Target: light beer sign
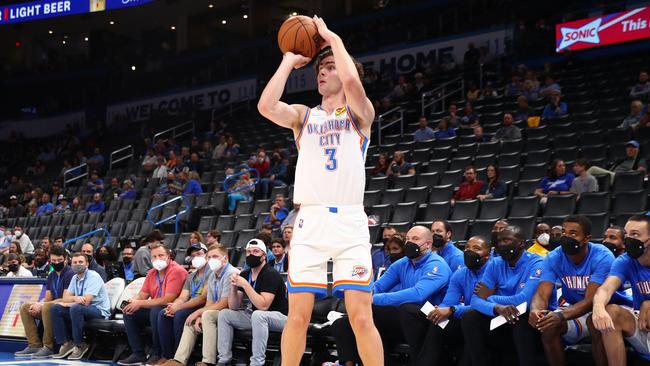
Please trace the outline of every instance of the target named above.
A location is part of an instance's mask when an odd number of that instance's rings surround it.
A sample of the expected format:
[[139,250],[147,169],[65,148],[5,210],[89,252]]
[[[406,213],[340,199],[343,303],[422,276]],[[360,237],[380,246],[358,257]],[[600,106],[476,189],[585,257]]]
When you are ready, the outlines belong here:
[[17,23],[29,21],[56,17],[115,9],[136,6],[152,2],[154,0],[42,0],[40,1],[27,2],[3,6],[0,6],[0,25],[5,24]]

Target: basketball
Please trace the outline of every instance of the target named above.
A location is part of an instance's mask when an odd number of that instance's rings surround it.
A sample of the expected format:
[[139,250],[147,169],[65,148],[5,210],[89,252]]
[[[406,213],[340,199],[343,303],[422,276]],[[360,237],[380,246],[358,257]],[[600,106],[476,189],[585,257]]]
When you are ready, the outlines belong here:
[[278,35],[278,41],[279,47],[282,53],[291,52],[311,58],[315,57],[320,49],[321,39],[316,27],[312,18],[305,16],[293,16],[285,21],[280,28]]

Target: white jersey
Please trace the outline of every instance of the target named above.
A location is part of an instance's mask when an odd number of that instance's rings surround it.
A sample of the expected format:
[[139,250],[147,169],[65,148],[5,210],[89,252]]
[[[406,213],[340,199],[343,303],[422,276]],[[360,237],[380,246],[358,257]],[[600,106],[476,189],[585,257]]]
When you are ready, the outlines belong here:
[[364,135],[347,107],[337,108],[331,115],[318,106],[307,111],[296,141],[299,152],[295,175],[295,184],[293,201],[305,205],[363,205],[363,201],[365,185],[365,160],[369,137]]

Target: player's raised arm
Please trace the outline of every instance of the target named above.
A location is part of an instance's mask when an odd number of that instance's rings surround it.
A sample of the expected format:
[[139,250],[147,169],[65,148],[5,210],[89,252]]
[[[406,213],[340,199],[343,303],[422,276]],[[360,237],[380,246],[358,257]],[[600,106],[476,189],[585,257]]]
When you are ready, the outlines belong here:
[[281,64],[264,89],[260,97],[258,104],[258,110],[262,116],[283,127],[290,128],[297,132],[300,127],[301,118],[306,112],[307,107],[299,104],[291,105],[280,101],[288,78],[293,69],[302,67],[312,60],[304,56],[288,52],[284,54]]
[[365,129],[369,127],[372,123],[375,115],[372,103],[367,97],[354,62],[347,51],[341,38],[332,31],[328,29],[322,18],[314,16],[314,22],[322,39],[331,46],[337,72],[342,84],[347,101],[358,120],[361,127]]

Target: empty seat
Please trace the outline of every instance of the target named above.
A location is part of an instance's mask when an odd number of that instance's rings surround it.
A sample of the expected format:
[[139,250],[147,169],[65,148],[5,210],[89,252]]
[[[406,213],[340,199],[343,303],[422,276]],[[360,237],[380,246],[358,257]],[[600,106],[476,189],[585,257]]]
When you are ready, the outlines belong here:
[[514,197],[511,202],[510,214],[509,215],[510,218],[521,217],[536,216],[538,211],[539,205],[539,197],[535,196],[531,196],[527,197]]
[[429,161],[430,157],[431,151],[430,149],[415,149],[413,152],[411,161],[416,162],[424,163]]
[[547,200],[546,207],[544,213],[545,216],[564,216],[572,214],[575,210],[576,204],[576,194],[569,194],[567,195],[550,195]]
[[466,240],[468,232],[469,224],[469,220],[450,220],[449,223],[451,227],[452,231],[452,241]]
[[453,194],[453,187],[450,183],[446,185],[440,185],[432,187],[429,198],[429,202],[443,202],[450,201]]
[[459,145],[455,154],[456,158],[465,157],[471,157],[475,155],[477,151],[477,144],[475,143],[470,143],[472,144],[467,144]]
[[470,156],[466,156],[468,157],[458,157],[451,160],[448,170],[464,170],[467,166],[471,165],[472,157]]
[[481,205],[479,219],[499,219],[507,217],[508,205],[508,201],[505,197],[503,198],[491,199],[487,199],[481,202]]
[[477,155],[495,155],[499,154],[500,146],[499,142],[493,141],[489,142],[480,143],[478,146]]
[[479,235],[486,239],[486,240],[490,240],[492,230],[494,225],[498,219],[478,219],[473,221],[469,232],[469,238],[474,236]]
[[526,164],[531,165],[535,165],[542,164],[546,165],[550,161],[551,155],[551,150],[549,149],[544,149],[546,150],[532,151],[527,154],[526,160]]
[[216,221],[216,216],[204,216],[200,218],[198,228],[197,230],[200,232],[205,232],[211,230],[214,225],[215,225]]
[[441,174],[447,170],[447,168],[449,161],[446,157],[442,159],[438,159],[430,160],[428,163],[428,172],[436,172]]
[[135,221],[129,221],[125,224],[125,228],[123,234],[123,236],[128,238],[133,237],[137,234],[139,227],[139,222]]
[[150,234],[154,229],[154,227],[150,222],[145,220],[141,222],[137,237],[138,236],[143,237]]
[[398,203],[403,202],[405,191],[403,188],[399,188],[395,189],[389,189],[383,192],[382,198],[381,200],[382,204],[388,204],[395,205]]
[[615,175],[613,187],[612,189],[614,194],[621,192],[632,191],[643,189],[644,173],[635,171],[633,172],[626,172],[616,173]]
[[[404,197],[404,202],[414,202],[419,204],[427,202],[429,193],[429,187],[425,186],[415,187],[409,188],[406,192],[405,199]],[[364,197],[364,206],[365,204],[365,195]]]
[[122,236],[125,228],[125,223],[123,222],[116,222],[111,225],[110,233],[112,237],[118,237]]
[[501,167],[511,166],[515,166],[517,167],[517,171],[518,173],[520,162],[521,164],[521,154],[517,152],[513,153],[505,154],[500,154],[497,159],[497,164]]
[[255,229],[246,229],[239,231],[235,245],[235,247],[244,248],[245,248],[246,244],[257,235],[257,230]]
[[511,165],[509,166],[500,166],[499,171],[499,179],[505,182],[518,181],[519,179],[519,166],[517,165]]
[[146,217],[146,211],[143,209],[135,209],[131,211],[131,213],[130,220],[137,221],[143,221]]
[[253,211],[254,201],[250,200],[248,201],[238,201],[237,204],[235,211],[235,215],[249,214]]
[[171,249],[175,248],[178,238],[176,235],[177,234],[164,234],[164,243],[166,247]]
[[544,177],[547,173],[548,166],[544,163],[540,163],[542,164],[537,164],[525,165],[522,170],[520,175],[520,179],[525,180],[536,179],[540,179]]
[[609,211],[610,205],[610,197],[609,192],[592,192],[581,194],[579,199],[577,203],[577,214],[593,214],[598,213],[605,212]]
[[485,168],[490,164],[494,164],[495,160],[495,156],[493,155],[482,155],[480,156],[476,156],[473,164],[476,169],[480,169]]
[[522,140],[507,140],[509,141],[505,141],[501,142],[501,153],[507,153],[520,152],[524,149],[523,148],[524,145]]
[[417,175],[416,176],[416,185],[419,186],[423,186],[432,187],[438,184],[439,174],[440,173],[434,172],[424,172]]
[[383,224],[389,222],[391,214],[392,208],[393,207],[389,204],[382,204],[378,205],[374,205],[369,208],[369,215],[373,215],[377,217],[377,221]]
[[384,176],[385,177],[374,177],[369,180],[368,186],[368,190],[384,190],[388,188],[388,178]]
[[612,212],[616,215],[646,212],[646,206],[647,196],[645,190],[638,190],[636,191],[624,192],[620,192],[615,195],[612,204]]
[[407,189],[414,186],[416,181],[416,176],[414,175],[402,175],[400,176],[394,177],[394,188],[400,188]]
[[264,212],[270,212],[270,208],[273,202],[269,199],[265,199],[263,200],[256,200],[254,204],[253,212],[251,212],[255,215],[257,215]]
[[373,244],[380,242],[381,242],[381,237],[380,239],[381,233],[381,228],[380,224],[370,224],[372,225],[368,225],[370,237],[370,243]]
[[254,221],[254,216],[251,214],[243,214],[237,216],[235,222],[233,230],[236,231],[251,229],[253,226]]
[[379,190],[374,190],[370,191],[365,191],[364,194],[364,206],[367,207],[378,204],[380,204],[381,200],[381,191]]
[[446,171],[441,175],[439,184],[442,185],[450,185],[454,186],[454,187],[459,185],[462,179],[463,175],[463,171],[461,170],[449,170],[451,171]]
[[598,241],[602,240],[604,236],[604,233],[609,226],[609,222],[610,218],[608,212],[602,212],[600,213],[593,213],[585,215],[592,223],[592,239]]
[[226,248],[230,248],[234,246],[237,234],[237,232],[230,230],[224,230],[222,231],[221,232],[221,236],[220,243],[226,247]]
[[524,238],[532,238],[534,233],[534,229],[536,222],[536,216],[527,216],[525,217],[509,217],[508,220],[509,225],[517,226],[522,230],[522,234]]
[[392,218],[391,220],[397,222],[406,222],[410,223],[414,221],[416,216],[417,208],[417,204],[414,202],[408,202],[406,203],[399,203],[395,206]]
[[232,230],[233,227],[235,222],[235,216],[233,215],[222,215],[220,216],[219,216],[217,221],[216,230],[222,231],[227,230]]
[[475,199],[476,200],[460,201],[456,201],[452,214],[451,219],[454,220],[458,220],[467,219],[471,220],[475,219],[478,213],[479,207],[479,201]]
[[541,179],[530,179],[528,180],[521,180],[518,182],[517,191],[517,196],[524,197],[533,195],[535,191],[539,186],[541,181]]
[[412,222],[408,221],[404,222],[393,222],[386,224],[396,229],[399,232],[407,232],[412,226]]
[[117,222],[126,222],[128,221],[131,214],[131,211],[129,210],[120,210],[116,212],[118,213],[117,214],[114,219]]

